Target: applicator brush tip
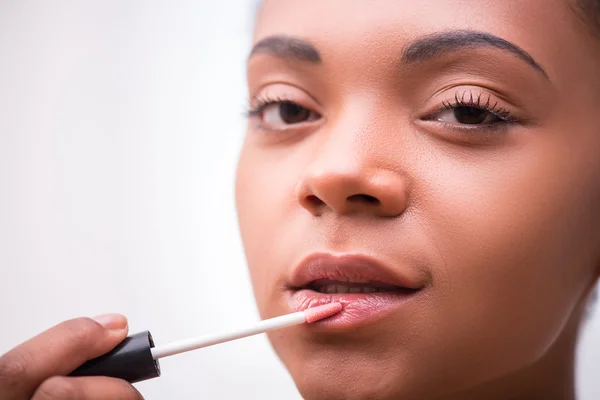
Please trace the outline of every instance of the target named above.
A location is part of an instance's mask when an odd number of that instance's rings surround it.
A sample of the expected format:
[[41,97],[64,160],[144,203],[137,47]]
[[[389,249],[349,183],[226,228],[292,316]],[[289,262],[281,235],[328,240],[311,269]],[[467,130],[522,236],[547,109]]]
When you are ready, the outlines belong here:
[[304,311],[305,317],[307,323],[313,323],[330,317],[339,313],[343,308],[342,304],[337,302],[323,305],[308,309]]

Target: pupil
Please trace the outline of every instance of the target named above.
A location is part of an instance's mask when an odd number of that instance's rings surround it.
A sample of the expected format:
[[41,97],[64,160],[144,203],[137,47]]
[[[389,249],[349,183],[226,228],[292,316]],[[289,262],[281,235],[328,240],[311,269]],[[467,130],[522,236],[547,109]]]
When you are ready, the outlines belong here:
[[309,117],[310,111],[296,104],[292,103],[282,103],[279,110],[281,118],[285,123],[290,124],[298,123],[306,121]]
[[485,121],[488,114],[488,112],[484,110],[478,108],[472,107],[456,107],[454,110],[454,115],[458,122],[465,124],[480,124]]

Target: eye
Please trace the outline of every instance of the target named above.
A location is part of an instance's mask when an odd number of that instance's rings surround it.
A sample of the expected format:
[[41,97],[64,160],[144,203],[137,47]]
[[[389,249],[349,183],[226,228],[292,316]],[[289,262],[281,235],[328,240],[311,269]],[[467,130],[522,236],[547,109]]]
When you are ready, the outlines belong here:
[[503,121],[503,119],[492,112],[482,108],[471,106],[453,106],[437,114],[433,119],[437,121],[450,124],[471,125],[489,125]]
[[289,126],[317,120],[321,117],[319,114],[294,102],[290,101],[277,100],[265,102],[257,106],[249,115],[258,117],[265,128],[272,130],[280,130],[285,129]]
[[263,122],[270,124],[295,124],[307,121],[311,118],[311,111],[293,102],[280,102],[267,105],[262,112]]
[[492,97],[483,93],[475,94],[472,92],[466,91],[461,94],[456,93],[452,102],[442,102],[443,108],[424,118],[426,120],[438,122],[449,127],[463,129],[494,129],[505,126],[518,121],[509,111],[499,106],[497,101],[492,101]]

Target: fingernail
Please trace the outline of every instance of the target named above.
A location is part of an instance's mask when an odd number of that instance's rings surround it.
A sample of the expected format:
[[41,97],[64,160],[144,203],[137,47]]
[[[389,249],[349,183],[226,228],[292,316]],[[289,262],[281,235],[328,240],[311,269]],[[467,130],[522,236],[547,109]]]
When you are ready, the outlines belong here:
[[104,315],[97,316],[93,318],[93,319],[104,327],[108,329],[115,330],[121,330],[127,328],[127,319],[123,316],[119,314],[106,314]]

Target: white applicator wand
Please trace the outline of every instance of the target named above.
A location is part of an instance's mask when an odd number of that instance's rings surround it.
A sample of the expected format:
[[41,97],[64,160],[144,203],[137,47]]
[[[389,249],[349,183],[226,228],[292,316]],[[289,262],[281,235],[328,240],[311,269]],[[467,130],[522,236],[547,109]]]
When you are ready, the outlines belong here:
[[144,331],[128,337],[109,353],[87,362],[70,374],[70,376],[107,376],[123,379],[131,383],[155,378],[160,376],[160,368],[158,359],[202,348],[274,330],[301,324],[316,322],[332,316],[339,313],[343,307],[340,303],[331,303],[302,311],[261,321],[247,328],[175,342],[155,348],[150,331]]

